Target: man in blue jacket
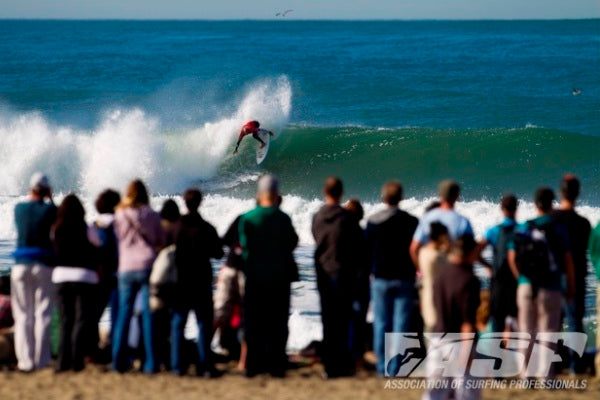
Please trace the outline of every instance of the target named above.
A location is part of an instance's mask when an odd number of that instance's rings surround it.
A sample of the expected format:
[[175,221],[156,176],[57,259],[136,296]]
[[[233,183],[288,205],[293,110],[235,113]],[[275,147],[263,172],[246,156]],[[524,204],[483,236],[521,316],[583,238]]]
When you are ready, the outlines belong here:
[[39,172],[32,176],[30,183],[29,199],[15,206],[15,221],[17,229],[17,247],[14,254],[16,264],[11,271],[11,298],[15,323],[15,352],[17,357],[19,370],[27,372],[48,366],[51,358],[50,341],[50,330],[52,303],[52,284],[51,280],[53,252],[50,237],[50,229],[56,218],[56,208],[52,201],[51,188],[47,177]]

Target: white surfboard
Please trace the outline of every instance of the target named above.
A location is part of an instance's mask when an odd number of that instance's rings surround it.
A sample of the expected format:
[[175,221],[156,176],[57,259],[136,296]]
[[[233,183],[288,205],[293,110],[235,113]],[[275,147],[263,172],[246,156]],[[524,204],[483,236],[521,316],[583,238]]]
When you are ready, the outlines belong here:
[[269,149],[270,141],[270,136],[267,130],[260,130],[257,135],[264,141],[266,145],[262,148],[260,143],[257,143],[256,154],[256,161],[259,166],[265,159],[267,155]]

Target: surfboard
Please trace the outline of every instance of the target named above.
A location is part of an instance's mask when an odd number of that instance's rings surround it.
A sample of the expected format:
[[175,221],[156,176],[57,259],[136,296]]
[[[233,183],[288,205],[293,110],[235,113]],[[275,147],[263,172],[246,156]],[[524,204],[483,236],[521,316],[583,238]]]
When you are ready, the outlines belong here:
[[257,165],[260,165],[265,159],[267,155],[269,149],[270,141],[270,136],[267,130],[261,130],[258,132],[258,136],[264,141],[266,145],[262,148],[260,143],[257,143],[256,154],[256,159]]

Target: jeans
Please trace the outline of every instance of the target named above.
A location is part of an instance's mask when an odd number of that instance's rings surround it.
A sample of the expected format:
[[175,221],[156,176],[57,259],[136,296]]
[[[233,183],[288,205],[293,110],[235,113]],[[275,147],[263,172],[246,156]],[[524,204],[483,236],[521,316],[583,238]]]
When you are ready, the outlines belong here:
[[150,270],[144,271],[132,271],[119,273],[118,278],[118,292],[119,306],[118,315],[114,332],[113,355],[113,367],[116,371],[123,372],[129,369],[130,363],[128,355],[128,345],[127,341],[128,337],[130,321],[133,313],[134,301],[139,290],[141,292],[142,300],[142,333],[145,351],[145,359],[143,371],[147,373],[152,373],[156,372],[156,365],[154,357],[154,350],[152,314],[149,305],[149,280]]
[[190,311],[194,311],[197,323],[198,331],[197,345],[198,357],[197,374],[200,375],[205,372],[210,371],[212,367],[210,360],[210,348],[212,336],[213,313],[212,304],[209,298],[210,304],[197,304],[192,307],[183,307],[179,306],[174,309],[171,323],[171,367],[174,374],[181,375],[185,374],[188,365],[182,361],[182,346],[184,342],[184,330],[187,320]]
[[[385,360],[385,332],[411,332],[411,326],[412,312],[416,295],[415,285],[414,282],[398,280],[390,280],[375,278],[372,283],[371,295],[373,303],[374,311],[373,338],[374,350],[377,359],[376,366],[376,371],[381,376],[386,375]],[[395,371],[398,369],[392,365],[389,370]]]

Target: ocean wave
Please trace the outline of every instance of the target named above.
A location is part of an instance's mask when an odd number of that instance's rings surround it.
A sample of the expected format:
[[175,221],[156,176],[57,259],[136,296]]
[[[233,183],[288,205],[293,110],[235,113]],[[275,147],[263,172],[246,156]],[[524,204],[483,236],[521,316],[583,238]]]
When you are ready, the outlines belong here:
[[38,112],[21,114],[7,113],[0,114],[0,137],[4,143],[0,150],[0,160],[3,166],[0,176],[0,195],[17,195],[25,193],[28,180],[33,172],[39,170],[48,174],[55,188],[62,191],[73,191],[93,195],[107,187],[121,188],[131,179],[137,177],[144,179],[152,188],[163,193],[174,193],[192,182],[210,179],[216,175],[222,163],[226,161],[242,124],[249,119],[257,119],[274,131],[280,132],[288,121],[291,110],[292,94],[291,84],[286,76],[273,79],[265,79],[252,83],[233,115],[214,121],[209,121],[198,127],[181,131],[164,131],[159,118],[139,108],[125,109],[114,109],[106,112],[98,126],[90,131],[84,131],[68,126],[54,124]]

